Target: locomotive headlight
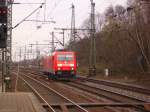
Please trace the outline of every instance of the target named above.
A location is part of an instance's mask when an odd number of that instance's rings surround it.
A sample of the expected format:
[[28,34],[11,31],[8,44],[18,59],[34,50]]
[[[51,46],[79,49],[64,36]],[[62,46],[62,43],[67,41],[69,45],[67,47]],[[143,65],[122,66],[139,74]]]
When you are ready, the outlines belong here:
[[61,67],[63,65],[61,64],[57,64],[57,66]]
[[73,66],[71,69],[72,70],[74,70]]
[[71,67],[74,67],[74,64],[70,64]]
[[62,69],[58,67],[58,70],[60,70]]

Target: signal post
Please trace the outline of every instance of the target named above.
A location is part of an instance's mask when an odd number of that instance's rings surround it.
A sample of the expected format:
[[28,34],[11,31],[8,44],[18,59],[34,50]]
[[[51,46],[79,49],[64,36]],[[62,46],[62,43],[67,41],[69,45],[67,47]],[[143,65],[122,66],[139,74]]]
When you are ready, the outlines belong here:
[[1,0],[0,3],[0,48],[2,52],[2,62],[1,60],[2,64],[2,92],[7,91],[10,86],[10,71],[11,55],[11,43],[12,27],[11,29],[12,21],[12,0]]

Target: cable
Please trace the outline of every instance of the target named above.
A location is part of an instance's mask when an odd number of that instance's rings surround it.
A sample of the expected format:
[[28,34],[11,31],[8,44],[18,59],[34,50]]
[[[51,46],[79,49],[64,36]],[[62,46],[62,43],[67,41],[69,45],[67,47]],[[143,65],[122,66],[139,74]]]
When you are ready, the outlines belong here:
[[54,36],[56,40],[57,40],[60,45],[64,46],[62,42],[55,36]]
[[25,3],[13,2],[15,3],[11,3],[17,5],[21,5],[28,4],[26,5],[35,4],[45,4],[43,3]]
[[11,28],[13,29],[17,27],[22,23],[33,14],[34,14],[40,7],[41,9],[44,4],[43,2],[42,5],[41,5],[32,12],[26,17],[13,27]]

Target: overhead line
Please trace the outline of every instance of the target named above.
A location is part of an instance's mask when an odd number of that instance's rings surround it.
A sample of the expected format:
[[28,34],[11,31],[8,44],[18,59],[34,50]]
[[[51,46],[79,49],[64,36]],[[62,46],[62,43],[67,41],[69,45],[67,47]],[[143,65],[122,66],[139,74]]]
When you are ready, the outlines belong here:
[[42,4],[37,8],[33,11],[26,17],[13,27],[11,28],[13,29],[17,27],[18,26],[28,18],[33,14],[40,8],[43,8],[41,7],[45,4],[44,3]]
[[24,20],[27,21],[37,22],[41,22],[54,23],[55,25],[56,21],[48,21],[44,20],[46,21],[40,20],[36,20],[32,19],[34,20]]
[[18,5],[23,4],[23,5],[26,4],[45,4],[43,3],[22,3],[16,2],[11,4],[20,4]]

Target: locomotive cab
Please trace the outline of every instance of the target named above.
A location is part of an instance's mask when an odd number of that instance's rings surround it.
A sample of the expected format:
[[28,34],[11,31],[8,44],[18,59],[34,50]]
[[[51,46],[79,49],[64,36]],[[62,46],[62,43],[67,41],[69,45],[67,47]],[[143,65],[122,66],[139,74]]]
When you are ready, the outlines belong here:
[[73,52],[57,52],[55,56],[55,75],[57,75],[59,77],[71,77],[75,76],[76,72],[76,66],[77,68],[76,64],[76,60],[75,53]]
[[76,67],[76,63],[74,62],[76,62],[75,57],[73,53],[67,53],[65,54],[57,54],[57,67],[58,73],[67,74],[72,74],[72,75],[76,74],[75,71]]

